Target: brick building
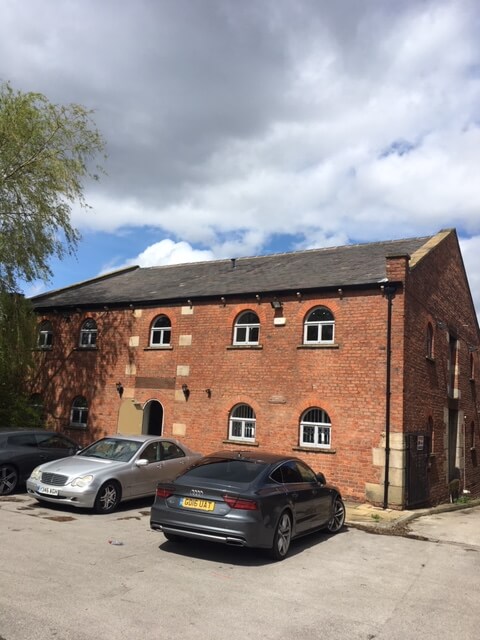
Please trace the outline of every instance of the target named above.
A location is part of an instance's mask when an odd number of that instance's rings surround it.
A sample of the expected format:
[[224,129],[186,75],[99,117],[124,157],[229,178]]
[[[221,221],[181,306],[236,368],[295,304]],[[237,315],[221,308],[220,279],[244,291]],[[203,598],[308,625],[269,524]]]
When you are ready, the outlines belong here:
[[476,446],[480,447],[479,404],[477,397],[480,333],[455,230],[446,230],[432,236],[239,259],[147,268],[134,267],[32,298],[39,320],[39,373],[31,389],[51,425],[87,442],[110,433],[160,433],[174,436],[204,453],[222,448],[251,447],[297,455],[341,487],[345,497],[401,508],[448,501],[450,480],[459,478],[461,490],[480,496],[480,474]]

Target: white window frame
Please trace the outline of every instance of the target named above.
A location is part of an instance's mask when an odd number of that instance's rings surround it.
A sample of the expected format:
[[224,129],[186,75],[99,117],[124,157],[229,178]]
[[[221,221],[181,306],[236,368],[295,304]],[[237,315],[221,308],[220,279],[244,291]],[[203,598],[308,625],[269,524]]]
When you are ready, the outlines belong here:
[[[304,323],[304,344],[333,344],[335,339],[335,320],[331,311],[326,307],[321,306],[313,309],[309,312]],[[315,312],[322,310],[328,313],[332,317],[330,319],[322,321],[316,320],[309,320]],[[317,327],[317,337],[314,339],[308,339],[308,332],[311,327]],[[331,327],[331,338],[324,338],[323,335],[326,329]]]
[[[300,446],[305,447],[324,449],[331,449],[331,420],[327,413],[322,409],[318,407],[312,407],[303,413],[300,425]],[[310,416],[310,412],[318,412],[318,419],[315,415]],[[313,436],[306,437],[306,430],[308,430]],[[313,420],[310,418],[317,418]]]
[[44,321],[39,324],[38,341],[38,348],[45,350],[51,349],[53,344],[53,328],[51,322],[47,320]]
[[[259,345],[260,324],[258,316],[256,313],[250,310],[244,310],[237,318],[235,322],[234,328],[233,345]],[[251,314],[257,318],[256,322],[251,321],[249,322],[242,322],[242,319],[249,314]],[[245,331],[245,339],[239,338],[239,331]],[[252,339],[251,335],[256,329],[257,337]]]
[[90,348],[96,348],[97,344],[97,340],[98,330],[96,321],[92,318],[87,318],[82,324],[80,332],[79,347],[87,349]]
[[434,336],[433,327],[430,321],[427,325],[426,334],[426,358],[434,360]]
[[72,403],[70,415],[70,426],[86,428],[88,419],[88,404],[86,398],[82,396],[77,396]]
[[[165,315],[162,314],[156,317],[153,322],[151,326],[150,337],[150,346],[157,348],[163,347],[167,347],[171,346],[171,335],[172,331],[170,319]],[[168,326],[161,326],[157,327],[154,325],[160,320],[164,320],[168,322]],[[154,336],[158,335],[161,340],[158,342],[154,342]],[[168,333],[168,341],[164,340],[166,339]]]
[[253,442],[255,441],[256,428],[256,418],[254,410],[247,404],[237,404],[232,410],[229,419],[229,432],[228,439],[236,441]]

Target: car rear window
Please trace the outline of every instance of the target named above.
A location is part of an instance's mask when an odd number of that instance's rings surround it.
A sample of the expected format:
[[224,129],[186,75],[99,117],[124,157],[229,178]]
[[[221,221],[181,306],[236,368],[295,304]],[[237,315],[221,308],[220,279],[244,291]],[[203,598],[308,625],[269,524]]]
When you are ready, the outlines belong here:
[[37,448],[37,442],[36,438],[34,434],[19,434],[13,435],[8,437],[8,444],[12,446],[31,447]]
[[264,463],[260,463],[243,460],[223,460],[211,459],[200,464],[192,468],[183,474],[182,478],[204,478],[239,483],[249,483],[256,479],[264,470],[268,466]]

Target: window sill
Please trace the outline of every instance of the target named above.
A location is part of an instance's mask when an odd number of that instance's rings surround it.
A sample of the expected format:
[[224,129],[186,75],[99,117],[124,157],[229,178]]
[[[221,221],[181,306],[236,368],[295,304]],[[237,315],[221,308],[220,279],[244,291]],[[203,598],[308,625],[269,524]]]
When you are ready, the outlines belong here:
[[243,345],[231,345],[227,346],[227,350],[261,350],[263,349],[263,345],[252,345],[247,344]]
[[33,348],[33,351],[44,352],[48,352],[52,351],[52,346],[47,346],[49,347],[37,347]]
[[293,447],[292,449],[293,451],[306,452],[318,454],[336,454],[336,450],[334,449],[329,449],[325,448],[315,447],[297,446],[299,447]]
[[427,361],[433,364],[435,363],[435,358],[431,356],[426,355],[425,357]]
[[233,440],[227,439],[229,440],[223,440],[222,444],[235,445],[250,447],[259,447],[259,443],[257,442],[235,440]]
[[87,351],[91,352],[92,351],[98,351],[98,347],[96,346],[78,346],[74,348],[74,351],[83,351],[81,352]]
[[65,430],[80,431],[86,431],[87,429],[87,425],[78,425],[70,424],[65,427]]
[[173,350],[173,346],[171,345],[166,345],[164,346],[152,346],[146,347],[145,346],[144,351],[169,351]]
[[340,345],[337,343],[319,343],[317,344],[302,344],[297,346],[297,349],[339,349]]

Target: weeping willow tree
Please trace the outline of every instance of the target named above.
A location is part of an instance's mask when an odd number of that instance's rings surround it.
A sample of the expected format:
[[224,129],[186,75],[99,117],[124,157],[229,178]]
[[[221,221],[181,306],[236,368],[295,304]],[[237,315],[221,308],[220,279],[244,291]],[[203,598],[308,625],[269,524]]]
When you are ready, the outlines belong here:
[[13,424],[20,420],[21,406],[26,407],[25,382],[31,372],[31,350],[35,342],[35,320],[29,304],[18,292],[23,284],[39,280],[48,281],[52,274],[49,264],[51,257],[61,258],[75,252],[79,239],[79,232],[71,224],[71,209],[74,203],[87,208],[83,192],[86,179],[98,179],[99,167],[92,167],[92,161],[104,148],[104,140],[93,123],[90,111],[77,104],[62,105],[52,104],[43,94],[17,92],[7,83],[0,83],[0,424]]
[[32,371],[33,361],[32,356],[36,341],[36,321],[29,302],[23,296],[0,290],[0,426],[39,426],[42,420],[36,408],[31,404],[28,389],[28,380]]

